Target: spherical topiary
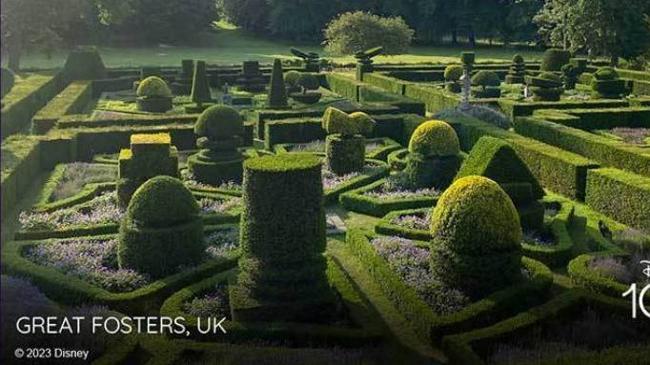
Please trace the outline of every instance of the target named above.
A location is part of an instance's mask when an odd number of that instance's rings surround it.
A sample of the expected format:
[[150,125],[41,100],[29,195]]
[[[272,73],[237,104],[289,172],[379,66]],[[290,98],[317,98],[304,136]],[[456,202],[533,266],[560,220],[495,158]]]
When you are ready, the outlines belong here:
[[521,279],[520,267],[522,234],[518,213],[512,201],[497,183],[487,178],[478,176],[468,176],[458,180],[443,193],[433,211],[431,223],[432,245],[432,254],[431,269],[443,285],[461,290],[471,297],[477,298],[509,285]]
[[298,81],[301,77],[301,73],[297,71],[293,70],[285,73],[284,78],[286,84],[290,86],[298,86]]
[[4,97],[13,87],[15,82],[15,77],[14,73],[10,70],[4,67],[0,69],[1,71],[0,77],[1,85],[1,93],[0,97]]
[[299,78],[298,79],[297,84],[307,90],[315,90],[319,89],[320,85],[320,83],[318,79],[314,74],[308,73],[301,73]]
[[136,190],[128,206],[126,215],[121,224],[118,245],[118,263],[120,268],[131,269],[158,278],[174,273],[181,267],[195,265],[202,260],[205,249],[202,220],[199,215],[199,207],[191,193],[180,180],[166,176],[158,176],[147,181]]
[[194,133],[199,136],[208,138],[215,141],[232,139],[235,136],[239,136],[243,134],[243,119],[237,110],[231,107],[223,105],[215,105],[206,109],[198,118],[194,128]]
[[512,62],[516,64],[524,63],[524,59],[520,54],[516,54],[513,58]]
[[560,71],[562,66],[570,62],[571,55],[569,51],[560,49],[552,49],[545,50],[540,68],[541,71]]
[[611,67],[602,67],[597,70],[593,75],[596,80],[615,80],[619,78],[619,76],[615,69]]
[[409,152],[419,154],[425,156],[453,156],[458,154],[460,150],[460,146],[458,137],[454,129],[447,122],[436,120],[432,120],[424,123],[417,127],[411,137],[409,144]]
[[137,89],[136,93],[138,97],[155,98],[167,98],[172,97],[172,93],[169,87],[165,81],[159,77],[155,76],[150,76],[141,81]]
[[486,87],[490,86],[495,87],[500,86],[501,81],[496,73],[492,71],[486,70],[481,70],[472,77],[471,82],[472,80],[472,85],[477,86],[481,86]]
[[129,204],[127,211],[129,218],[147,226],[156,227],[163,227],[169,224],[174,224],[184,222],[192,219],[199,214],[199,208],[197,203],[190,192],[178,179],[166,176],[158,176],[149,180],[139,187],[134,194]]
[[444,73],[444,77],[446,81],[458,81],[462,76],[464,72],[464,70],[462,66],[458,65],[448,65],[445,69]]
[[349,117],[352,122],[357,125],[358,133],[365,136],[369,136],[372,132],[376,124],[375,120],[371,116],[364,112],[354,112],[350,114],[349,113]]

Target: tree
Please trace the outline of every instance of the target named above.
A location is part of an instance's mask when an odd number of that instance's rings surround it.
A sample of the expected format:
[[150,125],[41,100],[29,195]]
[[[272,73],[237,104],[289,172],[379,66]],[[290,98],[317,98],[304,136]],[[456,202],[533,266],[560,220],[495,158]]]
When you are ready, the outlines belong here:
[[404,21],[401,17],[386,18],[364,12],[358,11],[341,14],[330,22],[325,29],[326,47],[331,52],[341,54],[351,54],[375,47],[382,46],[385,54],[397,54],[406,52],[413,38],[414,32]]
[[269,29],[272,34],[282,38],[300,41],[320,41],[322,38],[322,30],[329,20],[336,14],[335,9],[330,2],[319,0],[269,0],[268,3],[272,10],[269,15]]
[[607,0],[548,0],[533,20],[538,24],[540,34],[548,45],[563,47],[574,52],[586,52],[592,56],[609,56],[612,60],[612,64],[616,65],[619,57],[623,57],[627,59],[637,57],[647,50],[650,43],[650,32],[644,20],[644,14],[648,13],[650,7],[646,0],[631,0],[623,2]]
[[81,17],[87,4],[84,0],[4,0],[0,3],[1,7],[0,12],[2,51],[8,55],[8,67],[17,72],[20,68],[20,58],[26,50],[35,48],[50,51],[62,40],[60,35],[72,21]]
[[269,23],[269,13],[271,12],[271,8],[267,0],[219,0],[218,6],[223,15],[226,19],[244,29],[256,33],[263,33],[267,31]]

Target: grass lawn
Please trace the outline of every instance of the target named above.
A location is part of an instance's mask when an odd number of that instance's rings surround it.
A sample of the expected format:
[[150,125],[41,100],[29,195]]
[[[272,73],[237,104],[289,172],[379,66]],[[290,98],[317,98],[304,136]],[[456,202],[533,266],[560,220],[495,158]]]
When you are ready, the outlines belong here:
[[[294,42],[282,41],[274,41],[253,36],[243,31],[224,24],[219,24],[214,31],[200,37],[195,46],[164,45],[145,47],[122,48],[108,47],[100,47],[100,51],[105,64],[110,67],[151,65],[172,66],[180,65],[182,59],[190,58],[201,59],[213,64],[236,64],[246,60],[258,60],[268,64],[275,58],[292,58],[289,49],[294,46],[306,51],[315,51],[339,63],[354,63],[353,56],[341,57],[332,57],[326,54],[321,45],[298,45]],[[412,47],[409,54],[394,56],[381,56],[376,58],[377,63],[447,63],[457,61],[462,47],[443,47]],[[514,54],[518,53],[528,60],[541,59],[541,52],[493,47],[484,47],[476,50],[479,62],[511,60]],[[22,60],[22,68],[58,68],[64,64],[67,51],[55,52],[49,59],[41,53],[27,54]]]

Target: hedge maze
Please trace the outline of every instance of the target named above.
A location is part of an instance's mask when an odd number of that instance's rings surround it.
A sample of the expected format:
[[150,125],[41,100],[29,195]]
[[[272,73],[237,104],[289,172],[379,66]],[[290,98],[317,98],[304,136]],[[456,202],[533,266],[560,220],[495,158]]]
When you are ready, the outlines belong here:
[[[71,53],[63,69],[2,74],[2,280],[21,280],[31,287],[62,307],[99,305],[124,315],[183,316],[190,334],[117,336],[91,359],[98,364],[182,363],[227,362],[241,354],[251,361],[278,359],[276,363],[515,364],[642,364],[648,358],[648,320],[630,320],[629,305],[621,296],[631,284],[647,285],[639,264],[650,248],[650,74],[599,66],[558,50],[548,50],[540,65],[514,55],[512,62],[482,63],[480,54],[464,53],[458,62],[447,65],[391,65],[372,63],[375,49],[359,55],[357,70],[321,71],[316,55],[299,53],[303,63],[219,65],[188,59],[175,67],[106,68],[95,50],[83,49]],[[227,333],[200,333],[201,318],[221,317]],[[615,326],[610,336],[576,335],[581,332],[598,334]]]

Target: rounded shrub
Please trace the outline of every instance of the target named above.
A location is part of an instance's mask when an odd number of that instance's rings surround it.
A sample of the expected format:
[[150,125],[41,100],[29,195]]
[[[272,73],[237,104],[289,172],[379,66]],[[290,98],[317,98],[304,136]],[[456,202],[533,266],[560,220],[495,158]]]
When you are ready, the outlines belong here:
[[599,69],[594,73],[593,77],[597,80],[605,81],[608,80],[615,80],[619,78],[619,76],[615,69],[611,67],[603,67]]
[[318,79],[314,74],[308,73],[301,73],[300,76],[297,81],[297,85],[304,88],[306,90],[315,90],[319,89],[320,85],[320,83]]
[[496,73],[492,71],[486,70],[481,70],[475,74],[472,78],[472,85],[477,86],[487,87],[491,86],[492,87],[496,87],[500,86],[501,81]]
[[336,108],[332,107],[328,107],[324,113],[322,124],[327,134],[340,134],[344,136],[352,136],[358,133],[359,131],[356,124],[353,122],[348,114]]
[[155,76],[150,76],[141,81],[137,89],[136,93],[138,97],[153,98],[167,98],[172,97],[172,93],[169,87],[165,81],[159,77]]
[[592,96],[596,98],[605,98],[616,99],[627,93],[627,89],[625,84],[625,80],[620,79],[618,73],[612,67],[602,67],[595,72],[591,83],[592,90]]
[[13,88],[15,81],[15,77],[14,73],[10,70],[6,68],[2,67],[4,68],[0,68],[1,73],[0,75],[1,89],[1,93],[0,97],[4,98],[5,95]]
[[513,58],[512,61],[513,63],[518,64],[524,63],[524,58],[520,54],[516,54]]
[[560,49],[551,48],[545,51],[540,68],[541,71],[560,71],[562,66],[570,62],[571,55],[569,51]]
[[460,145],[458,137],[454,129],[446,122],[438,120],[433,120],[420,124],[413,133],[409,142],[409,152],[418,154],[429,157],[432,156],[456,156],[460,151]]
[[435,275],[445,287],[459,289],[472,298],[479,298],[521,280],[521,273],[520,269],[522,233],[518,214],[513,202],[497,183],[487,178],[478,176],[468,176],[455,181],[442,195],[433,211],[431,222],[432,245],[431,268]]
[[444,77],[446,81],[457,81],[463,76],[464,70],[462,66],[460,65],[448,65],[445,69],[444,73]]
[[241,246],[242,254],[236,291],[242,295],[234,295],[233,309],[235,320],[258,315],[257,319],[270,319],[276,315],[263,310],[254,315],[255,310],[238,310],[238,308],[250,308],[246,303],[249,297],[264,306],[275,306],[300,320],[305,316],[313,316],[314,307],[330,295],[325,274],[326,267],[323,252],[326,246],[325,217],[323,205],[323,188],[321,178],[321,159],[313,154],[293,153],[249,159],[244,164],[244,177],[243,190],[244,208],[241,221]]
[[229,106],[223,105],[215,105],[204,110],[197,120],[194,129],[194,133],[199,136],[208,138],[215,141],[232,139],[233,137],[242,135],[244,130],[243,119],[237,110]]
[[301,73],[297,71],[293,70],[285,73],[284,76],[285,83],[289,86],[293,87],[298,86],[298,81],[301,77]]
[[128,206],[126,215],[121,224],[118,247],[118,263],[121,268],[131,269],[158,278],[174,273],[181,267],[195,265],[202,260],[205,248],[203,236],[203,223],[199,215],[199,206],[189,190],[178,179],[166,176],[157,176],[147,181],[136,190]]
[[375,120],[371,116],[364,112],[354,112],[348,115],[350,119],[357,127],[358,133],[365,136],[370,136],[376,124]]

